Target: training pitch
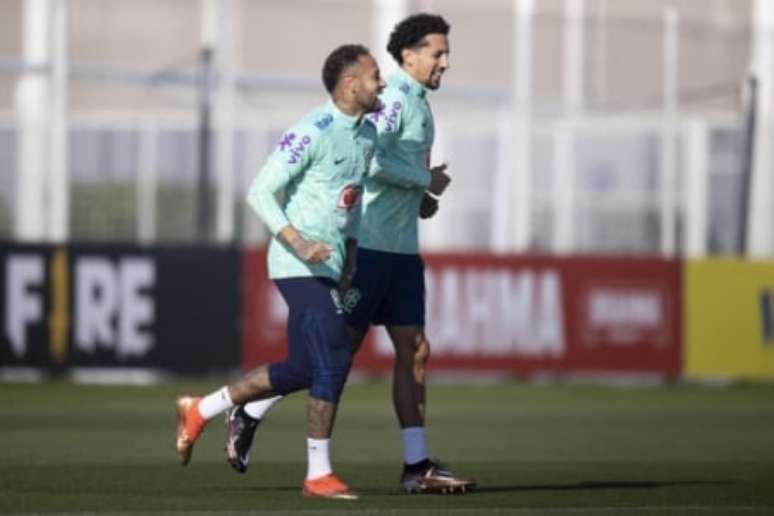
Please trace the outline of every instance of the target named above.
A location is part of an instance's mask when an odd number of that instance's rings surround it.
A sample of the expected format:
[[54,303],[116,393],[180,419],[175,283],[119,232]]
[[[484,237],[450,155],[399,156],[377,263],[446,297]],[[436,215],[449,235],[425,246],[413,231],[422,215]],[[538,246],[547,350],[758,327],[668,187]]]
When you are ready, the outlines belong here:
[[774,514],[774,385],[721,388],[677,387],[624,389],[581,386],[535,386],[517,383],[498,386],[431,385],[428,403],[428,436],[432,453],[456,471],[479,481],[478,491],[465,495],[403,495],[398,488],[402,448],[386,383],[351,385],[345,390],[334,437],[333,453],[334,469],[362,495],[358,502],[306,500],[299,493],[306,466],[303,395],[297,393],[275,409],[258,431],[250,468],[243,476],[229,469],[223,451],[225,428],[220,417],[211,423],[195,448],[191,465],[183,469],[177,462],[174,450],[174,397],[181,392],[205,392],[221,385],[219,381],[145,387],[83,386],[60,383],[33,385],[0,384],[0,513],[41,513],[160,514],[184,511],[195,514],[388,514],[455,514],[580,515],[603,514]]

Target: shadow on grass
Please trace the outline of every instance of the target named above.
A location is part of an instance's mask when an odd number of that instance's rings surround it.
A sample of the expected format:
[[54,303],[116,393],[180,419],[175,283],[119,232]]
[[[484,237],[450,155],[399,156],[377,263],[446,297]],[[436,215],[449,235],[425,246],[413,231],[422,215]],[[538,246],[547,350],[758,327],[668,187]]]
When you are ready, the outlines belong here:
[[[469,494],[482,493],[561,491],[627,490],[638,489],[653,489],[686,486],[719,486],[739,484],[735,481],[711,480],[686,480],[684,481],[605,481],[579,482],[570,484],[510,485],[487,485],[479,486],[469,492]],[[242,492],[296,492],[300,494],[301,486],[291,485],[280,486],[275,485],[259,486],[253,485],[242,487],[231,485],[210,486],[209,490],[237,493]],[[362,487],[355,490],[362,495],[373,496],[407,496],[401,489],[385,489]]]
[[474,492],[492,493],[501,492],[536,491],[566,491],[599,490],[624,489],[654,489],[667,487],[688,486],[715,486],[736,484],[739,482],[729,481],[701,480],[688,480],[686,481],[614,481],[580,482],[572,484],[519,485],[504,485],[482,486],[477,487]]

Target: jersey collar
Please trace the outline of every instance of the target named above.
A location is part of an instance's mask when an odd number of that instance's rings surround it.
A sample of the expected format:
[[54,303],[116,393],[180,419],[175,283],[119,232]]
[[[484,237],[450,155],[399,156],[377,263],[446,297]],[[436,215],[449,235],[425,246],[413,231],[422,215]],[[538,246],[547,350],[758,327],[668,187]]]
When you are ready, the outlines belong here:
[[363,116],[357,117],[345,114],[337,107],[334,101],[331,98],[328,102],[328,109],[333,116],[336,121],[343,126],[350,129],[354,129],[358,127],[362,122]]
[[402,68],[398,68],[390,77],[390,82],[396,86],[406,94],[410,93],[420,98],[424,98],[426,94],[426,88],[412,77],[404,70]]

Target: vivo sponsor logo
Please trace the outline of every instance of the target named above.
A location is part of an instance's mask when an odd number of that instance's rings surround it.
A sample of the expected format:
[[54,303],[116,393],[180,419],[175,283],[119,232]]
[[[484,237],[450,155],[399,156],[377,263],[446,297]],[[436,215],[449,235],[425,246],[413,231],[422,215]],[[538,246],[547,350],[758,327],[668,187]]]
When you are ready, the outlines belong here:
[[[562,291],[559,273],[554,270],[527,270],[464,268],[428,269],[426,273],[427,301],[426,328],[434,356],[461,355],[522,357],[534,359],[562,357],[565,352],[562,305]],[[389,340],[381,332],[376,344],[379,354],[390,355],[394,352]]]
[[399,113],[402,107],[401,101],[394,101],[388,112],[385,105],[381,103],[378,111],[371,113],[368,117],[373,123],[378,125],[381,118],[384,121],[383,130],[387,132],[392,132],[395,130]]
[[311,142],[311,138],[306,135],[301,138],[299,143],[296,147],[292,148],[290,152],[290,157],[287,164],[294,164],[298,162],[300,157],[303,152]]
[[279,143],[279,148],[280,152],[289,151],[289,158],[287,162],[289,164],[294,164],[298,163],[300,157],[303,152],[311,142],[311,137],[305,134],[300,140],[296,140],[296,134],[291,132],[284,134]]

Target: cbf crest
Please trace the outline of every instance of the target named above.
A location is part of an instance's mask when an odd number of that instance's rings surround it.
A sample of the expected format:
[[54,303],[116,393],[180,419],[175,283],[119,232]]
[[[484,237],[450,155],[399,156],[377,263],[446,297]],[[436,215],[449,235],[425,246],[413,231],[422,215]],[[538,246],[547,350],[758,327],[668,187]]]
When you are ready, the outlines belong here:
[[338,314],[351,314],[354,309],[363,297],[360,290],[355,287],[351,287],[346,292],[342,299],[337,289],[331,289],[330,294],[336,310]]

